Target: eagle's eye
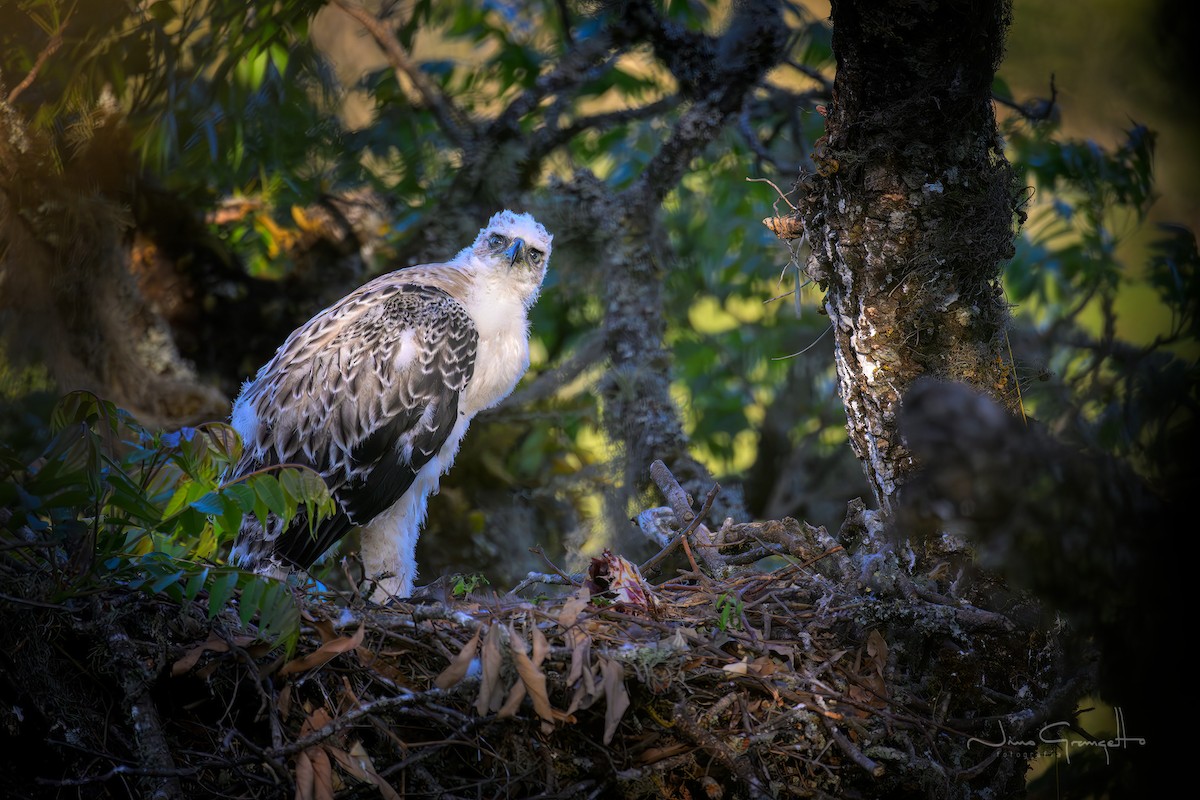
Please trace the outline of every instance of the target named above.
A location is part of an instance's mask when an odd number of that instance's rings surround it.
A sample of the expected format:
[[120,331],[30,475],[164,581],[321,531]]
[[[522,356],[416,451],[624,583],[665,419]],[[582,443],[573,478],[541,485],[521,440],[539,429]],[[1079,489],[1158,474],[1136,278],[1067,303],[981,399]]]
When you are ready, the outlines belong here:
[[544,252],[538,249],[532,248],[529,251],[529,260],[536,265],[541,263],[544,257]]
[[499,248],[507,241],[505,237],[498,233],[492,233],[488,239],[488,245],[494,248]]

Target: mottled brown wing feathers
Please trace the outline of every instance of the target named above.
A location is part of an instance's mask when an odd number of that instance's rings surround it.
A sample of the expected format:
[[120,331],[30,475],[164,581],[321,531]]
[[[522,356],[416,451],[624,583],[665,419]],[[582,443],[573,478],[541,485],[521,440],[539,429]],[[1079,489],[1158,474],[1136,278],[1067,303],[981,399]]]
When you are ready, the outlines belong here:
[[384,285],[370,284],[343,300],[293,334],[256,382],[269,381],[256,398],[259,429],[253,448],[249,444],[239,472],[273,463],[303,463],[323,474],[339,505],[338,514],[319,525],[313,537],[303,513],[268,543],[278,557],[305,569],[353,526],[365,524],[400,500],[422,468],[436,455],[458,421],[460,396],[473,374],[479,334],[463,306],[441,288],[398,282]]

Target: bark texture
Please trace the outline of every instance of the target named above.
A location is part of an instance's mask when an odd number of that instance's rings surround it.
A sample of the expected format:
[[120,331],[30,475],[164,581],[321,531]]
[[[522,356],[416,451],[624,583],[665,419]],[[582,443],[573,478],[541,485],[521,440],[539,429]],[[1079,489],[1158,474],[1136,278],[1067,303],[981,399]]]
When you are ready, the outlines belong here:
[[[605,342],[612,370],[605,388],[605,425],[626,454],[625,488],[641,491],[649,486],[649,466],[657,458],[669,463],[686,489],[698,499],[712,486],[706,469],[689,454],[689,442],[670,392],[671,369],[664,342],[663,271],[657,246],[664,238],[654,225],[662,201],[687,171],[690,163],[717,137],[770,67],[774,66],[785,52],[786,29],[779,4],[773,0],[756,0],[738,5],[728,27],[720,37],[708,37],[672,26],[644,2],[630,2],[623,9],[616,37],[651,42],[657,55],[671,70],[686,98],[692,102],[637,181],[608,205],[620,209],[617,218],[620,232],[606,293]],[[728,514],[745,517],[740,501],[725,496],[715,510],[718,521]]]
[[115,402],[149,424],[192,422],[224,416],[226,401],[217,390],[205,384],[179,352],[168,324],[142,293],[131,270],[133,218],[129,208],[136,173],[129,134],[114,111],[99,114],[90,135],[60,166],[45,139],[29,130],[20,112],[0,101],[0,332],[10,359],[43,364],[60,391],[87,389]]
[[990,89],[1011,14],[1008,0],[874,3],[848,0],[832,4],[833,46],[837,61],[834,99],[827,113],[827,132],[813,152],[817,172],[801,173],[799,213],[812,248],[805,271],[827,291],[825,306],[833,324],[840,391],[847,410],[850,440],[885,515],[893,515],[897,490],[914,470],[915,463],[897,435],[896,418],[903,395],[922,374],[962,381],[1014,407],[1015,394],[1006,357],[1005,330],[1009,317],[999,280],[1001,265],[1013,255],[1014,181],[997,133]]

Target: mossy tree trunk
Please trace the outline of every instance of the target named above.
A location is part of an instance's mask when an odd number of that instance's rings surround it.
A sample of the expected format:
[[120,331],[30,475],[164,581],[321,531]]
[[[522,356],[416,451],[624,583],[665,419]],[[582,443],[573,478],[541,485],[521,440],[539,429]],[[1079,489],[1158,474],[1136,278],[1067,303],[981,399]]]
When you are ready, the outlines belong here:
[[[750,0],[736,5],[726,30],[717,38],[690,33],[663,18],[651,4],[636,0],[621,5],[617,36],[650,42],[681,86],[681,92],[691,103],[636,182],[602,207],[608,216],[595,225],[615,231],[606,287],[605,348],[612,369],[602,389],[605,405],[604,421],[611,438],[623,448],[626,464],[624,482],[627,493],[649,489],[649,465],[657,458],[669,463],[683,485],[696,498],[702,498],[712,485],[707,470],[692,456],[680,413],[670,393],[671,365],[664,342],[666,326],[663,312],[665,272],[661,262],[665,234],[655,224],[664,199],[688,171],[690,163],[714,141],[766,73],[784,54],[786,32],[781,5],[775,0]],[[718,521],[727,514],[744,518],[741,501],[726,494],[715,507],[713,517]],[[624,498],[613,516],[628,518]]]
[[833,326],[840,393],[847,409],[850,440],[885,515],[895,512],[896,493],[916,466],[898,435],[896,417],[904,394],[918,377],[928,375],[965,382],[1011,407],[1016,401],[1004,344],[1008,313],[999,280],[1002,264],[1011,257],[1016,196],[1012,175],[998,135],[990,91],[1010,17],[1009,0],[872,3],[855,0],[832,2],[833,47],[837,62],[834,100],[827,110],[827,132],[814,151],[817,172],[800,174],[798,213],[812,248],[805,271],[826,290],[825,307]]

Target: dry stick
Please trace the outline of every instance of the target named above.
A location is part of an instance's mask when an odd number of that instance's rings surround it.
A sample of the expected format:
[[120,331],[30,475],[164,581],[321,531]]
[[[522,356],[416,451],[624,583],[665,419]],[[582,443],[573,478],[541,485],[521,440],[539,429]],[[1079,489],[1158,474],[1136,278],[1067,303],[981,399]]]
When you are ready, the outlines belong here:
[[16,85],[8,94],[7,101],[10,104],[14,103],[24,90],[28,88],[33,82],[48,58],[54,54],[63,44],[62,33],[66,25],[65,20],[56,32],[52,34],[46,45],[39,53],[34,64],[21,82]]
[[67,611],[71,610],[67,606],[39,601],[10,595],[6,593],[0,593],[0,601],[37,607],[55,610]]
[[699,579],[704,580],[705,576],[700,570],[695,560],[686,534],[680,534],[679,540],[683,549],[692,571]]
[[260,674],[259,666],[252,655],[244,648],[236,644],[234,637],[222,632],[221,637],[229,648],[229,652],[246,667],[248,677],[256,688],[260,697],[262,711],[268,716],[272,737],[272,746],[276,748],[282,746],[282,726],[276,696],[272,690],[269,675]]
[[109,623],[101,627],[108,649],[111,664],[119,677],[128,716],[131,721],[140,762],[158,773],[150,783],[153,787],[147,795],[155,800],[167,800],[182,796],[182,788],[178,780],[179,775],[166,735],[161,726],[158,711],[150,692],[150,679],[142,660],[128,634],[114,623]]
[[436,688],[420,692],[406,692],[400,695],[383,697],[356,707],[335,718],[319,729],[285,746],[266,750],[267,757],[280,758],[293,755],[323,741],[338,732],[352,725],[364,717],[386,708],[411,706],[415,707],[427,704],[450,693]]
[[575,578],[565,573],[552,562],[546,554],[541,546],[534,546],[529,548],[530,552],[542,557],[543,559],[553,572],[573,586],[577,587],[581,584]]
[[565,578],[560,574],[556,574],[531,571],[506,594],[511,595],[519,595],[521,591],[536,583],[551,585],[577,586],[569,579]]
[[978,764],[973,767],[962,769],[954,773],[953,777],[956,782],[965,783],[977,777],[993,764],[1003,753],[1002,749],[996,748],[985,758]]
[[699,572],[685,539],[696,531],[706,547],[701,553],[709,569],[716,569],[725,564],[715,548],[707,546],[713,544],[713,536],[711,531],[703,525],[703,521],[720,489],[719,484],[715,484],[708,494],[699,514],[692,511],[689,497],[662,460],[655,460],[650,467],[650,474],[670,506],[678,522],[683,530],[661,551],[640,567],[643,572],[656,566],[680,544],[684,545],[694,571]]
[[455,145],[465,145],[467,137],[464,132],[460,112],[428,81],[425,75],[411,61],[397,39],[394,32],[370,11],[349,0],[333,0],[337,6],[363,26],[381,48],[394,71],[408,78],[436,118],[443,131]]
[[691,510],[690,499],[687,493],[681,486],[662,460],[655,460],[650,467],[650,474],[675,514],[681,526],[686,528],[693,520],[696,514]]
[[197,774],[204,768],[211,766],[229,766],[232,762],[222,761],[211,764],[167,770],[154,768],[145,768],[127,765],[118,765],[101,774],[69,778],[53,779],[41,777],[36,777],[35,782],[40,785],[63,787],[81,786],[94,783],[104,783],[115,777],[124,775],[140,777],[172,778],[189,777]]
[[910,589],[916,598],[927,603],[951,609],[957,621],[972,630],[988,630],[1003,633],[1010,633],[1016,629],[1016,625],[1010,619],[999,613],[990,611],[968,604],[958,602],[953,599],[913,583],[901,572],[898,576],[902,590],[907,593]]
[[656,568],[658,564],[676,549],[682,543],[687,554],[693,570],[698,570],[688,545],[687,537],[698,528],[711,508],[712,503],[720,489],[719,484],[715,484],[708,494],[700,512],[690,524],[668,542],[666,546],[638,569],[644,573],[650,569]]
[[843,734],[823,715],[818,715],[833,739],[840,749],[858,765],[874,777],[881,777],[885,770],[883,766],[868,757]]
[[681,701],[674,707],[676,728],[682,735],[718,761],[737,776],[750,792],[750,797],[764,797],[769,796],[760,778],[753,771],[745,759],[735,757],[721,740],[706,729],[690,715],[686,701]]
[[292,775],[283,762],[270,756],[265,749],[258,745],[245,734],[233,727],[226,738],[227,746],[230,738],[237,738],[240,744],[256,756],[260,762],[266,765],[274,775],[279,783],[290,791],[294,789],[294,783]]

